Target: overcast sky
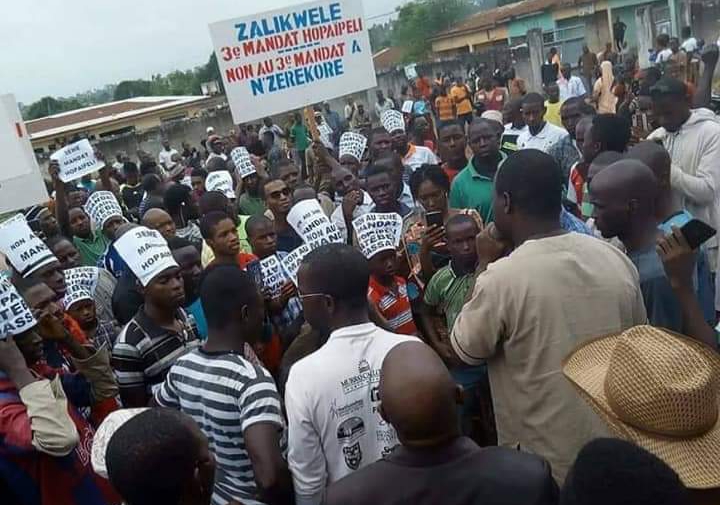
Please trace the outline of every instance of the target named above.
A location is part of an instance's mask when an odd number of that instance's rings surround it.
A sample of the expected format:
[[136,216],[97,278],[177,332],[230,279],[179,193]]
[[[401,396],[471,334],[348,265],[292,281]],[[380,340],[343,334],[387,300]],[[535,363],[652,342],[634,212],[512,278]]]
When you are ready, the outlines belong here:
[[[21,2],[8,2],[4,7],[0,22],[0,93],[14,93],[19,101],[27,104],[44,96],[67,96],[126,79],[149,78],[151,74],[164,73],[178,69],[185,70],[205,63],[212,50],[208,29],[211,22],[300,3],[305,0],[123,0],[119,1],[95,0],[26,0]],[[367,18],[391,13],[404,0],[363,0]],[[383,21],[388,18],[374,18],[370,23]]]

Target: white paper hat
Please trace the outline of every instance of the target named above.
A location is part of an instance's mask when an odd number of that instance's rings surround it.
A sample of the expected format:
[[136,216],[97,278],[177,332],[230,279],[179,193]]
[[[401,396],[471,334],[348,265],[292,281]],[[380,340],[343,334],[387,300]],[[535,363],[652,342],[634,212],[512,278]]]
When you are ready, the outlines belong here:
[[18,335],[34,327],[37,323],[30,309],[9,280],[5,278],[0,278],[0,340],[8,335]]
[[233,181],[232,176],[228,170],[220,170],[218,171],[214,171],[209,173],[205,181],[205,187],[206,191],[218,191],[224,194],[227,198],[232,199],[236,198],[236,196],[233,187]]
[[401,130],[405,133],[405,123],[404,118],[402,113],[393,109],[391,109],[383,112],[381,116],[381,122],[386,131],[391,134],[396,131]]
[[117,430],[130,420],[143,412],[150,410],[147,406],[143,408],[129,408],[117,410],[109,414],[101,423],[93,437],[91,452],[91,462],[94,472],[108,480],[106,462],[106,458],[107,448],[113,435],[117,432]]
[[256,173],[256,169],[246,148],[241,146],[236,148],[231,151],[231,157],[236,169],[237,174],[242,178],[247,177]]
[[331,140],[332,130],[328,124],[323,121],[317,127],[321,142],[326,148],[331,150],[335,148]]
[[122,209],[113,193],[109,191],[98,191],[91,194],[84,206],[85,211],[90,217],[93,222],[102,230],[107,220],[113,217],[123,217]]
[[358,243],[360,250],[368,260],[378,253],[387,250],[396,250],[399,244],[402,232],[402,219],[400,215],[396,213],[367,213],[353,220],[353,227],[356,234]]
[[17,214],[0,225],[0,252],[4,254],[9,262],[21,277],[27,277],[37,270],[58,260],[39,237],[31,230],[22,214]]
[[339,143],[339,159],[346,155],[351,156],[360,162],[365,151],[367,143],[367,138],[361,134],[353,132],[346,132],[342,134]]
[[81,300],[94,299],[95,290],[97,285],[100,270],[96,267],[76,267],[65,271],[66,292],[63,299],[63,307],[67,309]]
[[166,241],[159,232],[141,226],[131,229],[124,234],[114,244],[115,249],[138,279],[143,286],[147,286],[154,278],[169,268],[178,266],[172,255]]

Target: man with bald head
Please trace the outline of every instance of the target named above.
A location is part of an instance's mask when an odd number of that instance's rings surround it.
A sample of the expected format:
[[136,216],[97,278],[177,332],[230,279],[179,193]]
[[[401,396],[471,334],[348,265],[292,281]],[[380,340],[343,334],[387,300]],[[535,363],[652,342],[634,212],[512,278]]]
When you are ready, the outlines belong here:
[[597,227],[605,238],[617,237],[622,241],[628,256],[638,270],[641,290],[649,321],[651,325],[664,327],[683,334],[683,319],[681,310],[656,250],[656,243],[660,233],[655,205],[658,191],[658,185],[652,170],[646,165],[639,161],[631,159],[625,159],[612,164],[593,177],[590,187],[590,195],[594,208],[593,216]]
[[400,444],[380,460],[338,481],[328,488],[325,501],[326,505],[423,504],[456,504],[479,503],[484,505],[505,504],[511,495],[514,503],[551,504],[557,501],[557,489],[548,464],[540,457],[500,447],[481,448],[470,439],[460,435],[457,405],[462,395],[442,361],[430,347],[420,342],[406,342],[398,345],[387,354],[382,365],[379,389],[381,403],[379,410],[383,420],[395,428]]
[[158,208],[151,208],[143,214],[141,224],[146,227],[157,231],[167,240],[172,237],[176,236],[176,226],[171,216],[165,210]]

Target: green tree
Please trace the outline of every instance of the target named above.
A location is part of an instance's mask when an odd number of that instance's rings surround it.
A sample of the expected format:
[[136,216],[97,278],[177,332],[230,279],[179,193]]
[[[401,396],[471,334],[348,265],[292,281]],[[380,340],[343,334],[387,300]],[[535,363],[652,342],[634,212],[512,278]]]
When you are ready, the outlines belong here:
[[393,45],[401,46],[406,49],[405,60],[409,62],[418,61],[427,56],[431,49],[430,37],[448,28],[478,10],[478,4],[472,0],[417,0],[406,3],[397,9],[398,17],[393,26],[392,39]]
[[152,95],[151,90],[152,86],[152,82],[150,81],[140,79],[138,80],[133,80],[121,81],[117,86],[114,93],[114,100],[122,100],[135,97]]
[[373,25],[369,30],[369,35],[370,43],[373,53],[375,53],[383,49],[392,45],[392,31],[393,25],[389,21],[388,23]]
[[26,107],[23,112],[23,116],[25,120],[31,120],[55,114],[72,110],[83,107],[82,103],[75,99],[58,99],[48,96],[37,101]]

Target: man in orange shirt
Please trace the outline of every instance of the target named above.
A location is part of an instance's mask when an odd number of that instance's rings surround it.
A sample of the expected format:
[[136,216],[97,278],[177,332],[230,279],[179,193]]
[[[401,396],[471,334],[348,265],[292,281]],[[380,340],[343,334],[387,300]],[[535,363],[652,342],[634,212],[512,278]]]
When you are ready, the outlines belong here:
[[456,106],[457,117],[466,124],[470,124],[472,122],[473,112],[473,108],[470,90],[468,88],[464,83],[462,78],[458,77],[454,85],[451,90],[451,96]]
[[448,94],[446,86],[442,86],[440,89],[440,95],[434,100],[440,123],[439,128],[441,128],[449,123],[456,121],[455,106],[453,99]]

